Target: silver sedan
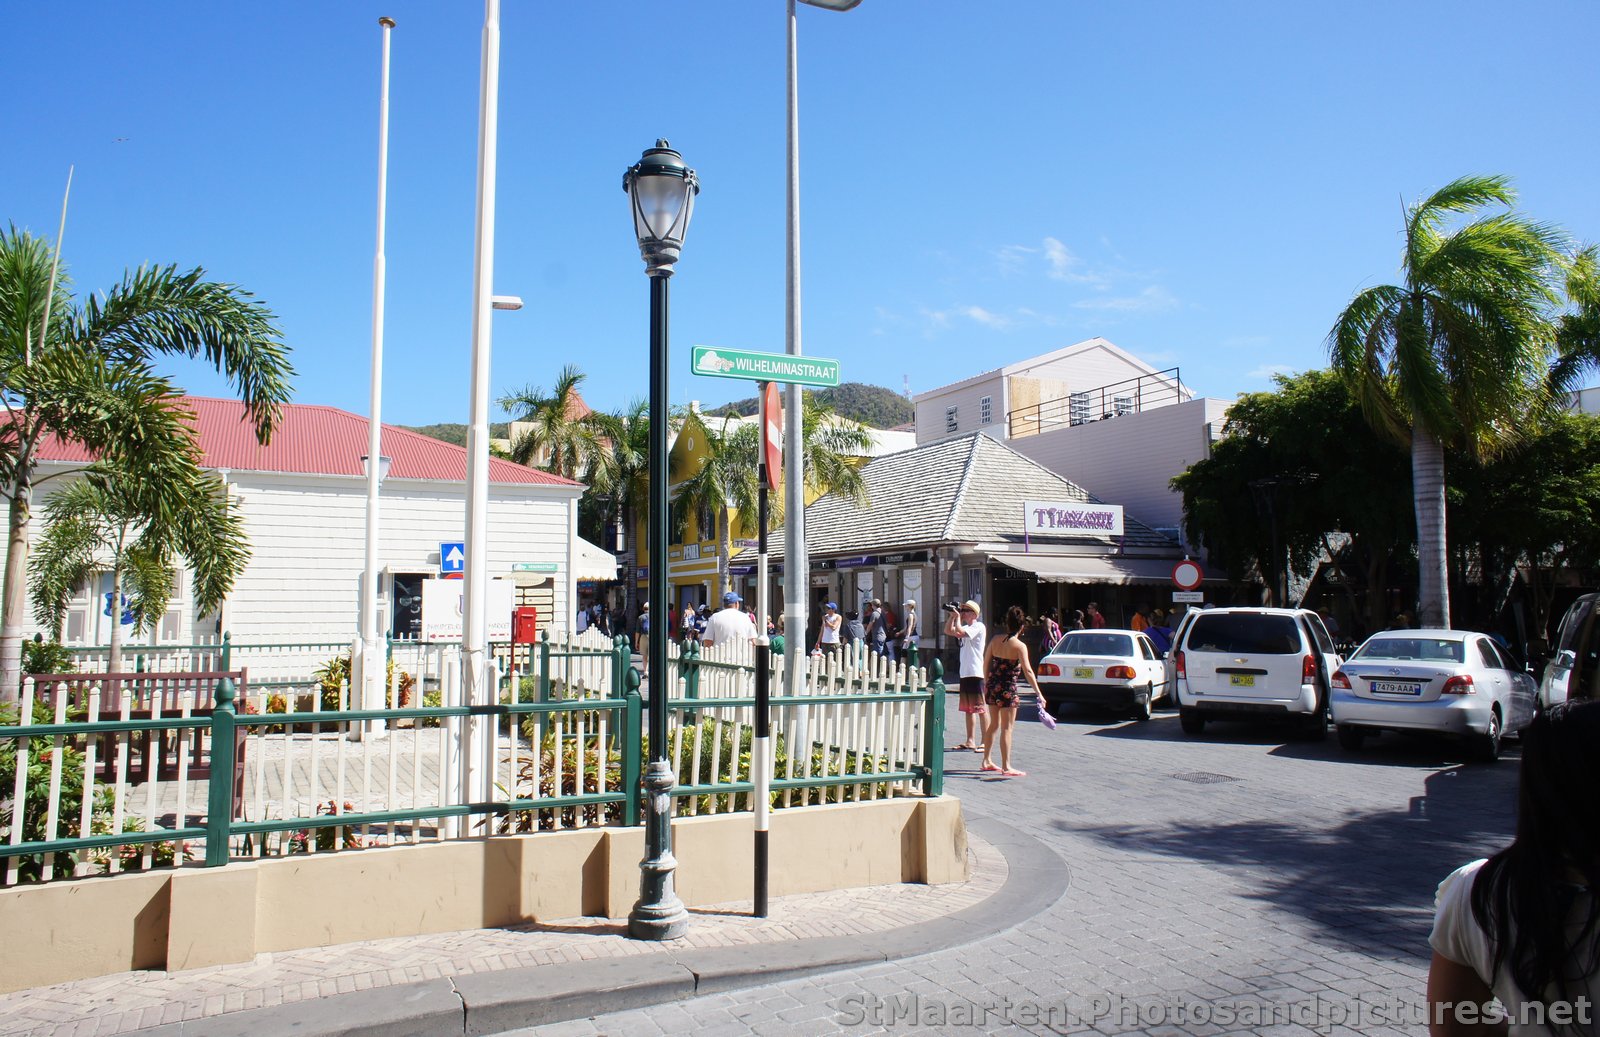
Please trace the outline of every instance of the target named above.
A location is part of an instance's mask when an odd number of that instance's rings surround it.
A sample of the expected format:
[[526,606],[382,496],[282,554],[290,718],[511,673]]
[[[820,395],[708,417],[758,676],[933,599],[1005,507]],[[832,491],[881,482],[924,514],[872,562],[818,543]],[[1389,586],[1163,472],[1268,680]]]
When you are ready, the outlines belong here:
[[1518,670],[1490,636],[1467,631],[1436,629],[1402,630],[1374,633],[1333,675],[1331,709],[1341,747],[1357,751],[1365,739],[1381,730],[1430,732],[1462,739],[1472,745],[1478,758],[1491,762],[1499,756],[1502,736],[1519,732],[1533,717],[1535,686],[1530,676]]

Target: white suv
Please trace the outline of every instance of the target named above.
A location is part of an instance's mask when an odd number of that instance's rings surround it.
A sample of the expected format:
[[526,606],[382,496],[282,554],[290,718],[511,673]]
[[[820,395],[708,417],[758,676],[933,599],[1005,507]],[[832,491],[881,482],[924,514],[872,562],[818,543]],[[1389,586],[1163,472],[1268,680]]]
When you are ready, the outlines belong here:
[[1195,614],[1172,653],[1175,691],[1183,732],[1199,735],[1207,720],[1224,716],[1297,718],[1304,735],[1315,740],[1327,737],[1330,678],[1343,662],[1318,614],[1309,610],[1268,608],[1218,608]]

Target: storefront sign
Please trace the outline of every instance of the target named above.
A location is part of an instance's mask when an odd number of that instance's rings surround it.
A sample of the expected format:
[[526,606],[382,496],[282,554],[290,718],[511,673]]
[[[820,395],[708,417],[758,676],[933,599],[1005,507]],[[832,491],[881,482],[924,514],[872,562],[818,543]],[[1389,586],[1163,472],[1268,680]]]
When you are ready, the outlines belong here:
[[855,557],[834,560],[834,567],[840,569],[869,567],[876,563],[876,559],[874,556],[859,556]]
[[543,573],[556,573],[559,569],[559,564],[552,562],[541,562],[537,563],[512,563],[512,572]]
[[919,563],[925,563],[931,561],[931,551],[927,550],[916,551],[882,555],[878,556],[878,564],[885,565],[895,565]]
[[[422,583],[421,641],[430,642],[462,642],[464,634],[464,582],[459,580],[439,579],[424,579]],[[485,588],[487,641],[510,641],[512,615],[515,586],[511,580],[489,580]]]
[[1027,501],[1024,505],[1025,513],[1025,532],[1030,535],[1072,536],[1077,535],[1104,536],[1120,536],[1124,534],[1124,515],[1122,506],[1084,503],[1076,501],[1056,502]]
[[1174,591],[1172,595],[1172,600],[1176,603],[1202,603],[1205,598],[1204,592],[1200,591]]

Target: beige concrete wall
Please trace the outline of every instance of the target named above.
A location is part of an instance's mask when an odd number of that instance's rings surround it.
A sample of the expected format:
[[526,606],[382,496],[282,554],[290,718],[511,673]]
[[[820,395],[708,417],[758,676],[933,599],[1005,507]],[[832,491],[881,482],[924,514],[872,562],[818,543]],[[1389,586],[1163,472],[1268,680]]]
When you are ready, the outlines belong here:
[[[0,890],[0,993],[137,969],[188,969],[249,960],[257,953],[592,915],[624,917],[638,898],[644,830],[611,827],[281,858],[211,869],[191,868]],[[782,810],[772,813],[770,890],[773,896],[903,882],[943,883],[966,879],[966,836],[958,799],[903,798]],[[751,898],[753,889],[751,814],[685,818],[674,822],[678,893],[688,907]]]
[[64,881],[0,891],[0,993],[76,979],[134,970],[165,968],[170,914],[169,886],[171,872],[160,873],[112,876],[83,881]]

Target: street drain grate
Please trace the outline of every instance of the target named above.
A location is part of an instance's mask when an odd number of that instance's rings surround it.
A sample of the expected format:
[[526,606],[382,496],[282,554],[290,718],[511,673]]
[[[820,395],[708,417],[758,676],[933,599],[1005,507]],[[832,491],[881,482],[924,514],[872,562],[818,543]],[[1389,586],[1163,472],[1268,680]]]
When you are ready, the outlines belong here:
[[1218,773],[1206,772],[1191,772],[1174,774],[1173,778],[1197,784],[1210,784],[1239,781],[1234,777]]

